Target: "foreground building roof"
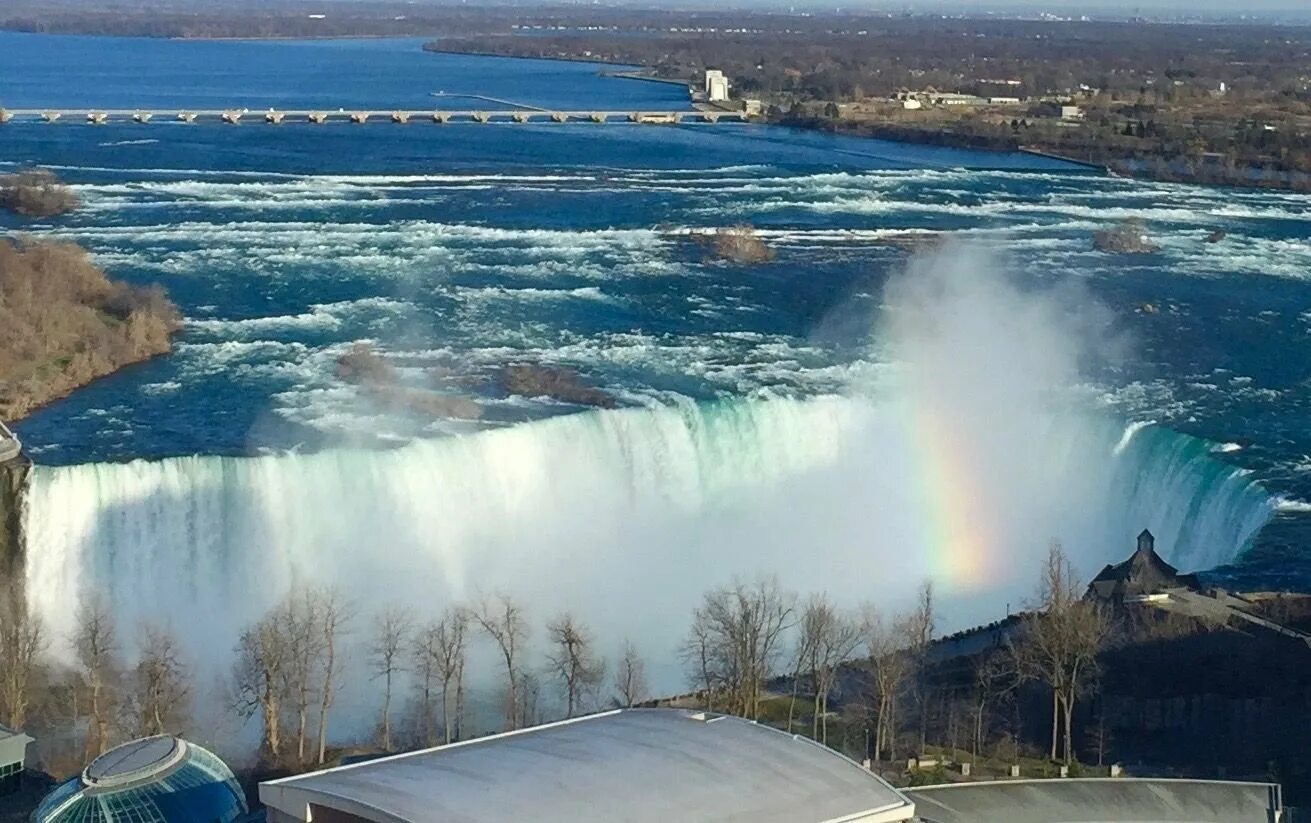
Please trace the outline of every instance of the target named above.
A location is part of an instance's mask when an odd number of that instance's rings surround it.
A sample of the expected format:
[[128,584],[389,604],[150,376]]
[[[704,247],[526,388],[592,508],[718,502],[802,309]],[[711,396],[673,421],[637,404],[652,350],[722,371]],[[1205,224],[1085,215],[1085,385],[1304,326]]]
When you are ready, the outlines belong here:
[[633,823],[701,823],[750,820],[754,823],[886,822],[911,820],[915,807],[906,797],[860,765],[813,741],[738,718],[672,709],[621,710],[260,784],[260,799],[269,809],[269,823],[316,820],[340,823],[480,823],[484,821],[532,820],[540,823],[621,820]]
[[1149,821],[1153,823],[1264,823],[1281,818],[1282,802],[1278,784],[1198,780],[1118,778],[1019,780],[967,783],[907,789],[905,793],[915,801],[922,823],[1076,823],[1120,823],[1124,821]]

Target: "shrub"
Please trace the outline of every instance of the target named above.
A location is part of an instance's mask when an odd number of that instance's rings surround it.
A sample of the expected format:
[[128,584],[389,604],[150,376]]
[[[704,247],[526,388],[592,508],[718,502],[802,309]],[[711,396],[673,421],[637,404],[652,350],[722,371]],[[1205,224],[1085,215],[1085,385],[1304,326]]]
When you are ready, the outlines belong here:
[[51,217],[61,215],[76,209],[80,204],[79,197],[50,171],[42,169],[34,169],[0,177],[0,206],[25,217]]
[[768,262],[774,259],[774,251],[768,247],[751,226],[744,224],[722,229],[715,233],[710,248],[716,257],[736,263],[749,264]]
[[110,280],[77,245],[46,241],[13,242],[0,239],[0,418],[14,420],[94,379],[128,365],[171,350],[171,335],[179,329],[182,316],[160,287],[141,288]]

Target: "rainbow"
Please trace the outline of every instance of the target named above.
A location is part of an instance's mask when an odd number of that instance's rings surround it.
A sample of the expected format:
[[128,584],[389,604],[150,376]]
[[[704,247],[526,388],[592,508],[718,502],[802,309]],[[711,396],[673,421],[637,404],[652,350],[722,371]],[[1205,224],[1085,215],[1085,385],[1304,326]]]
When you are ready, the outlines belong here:
[[969,464],[973,445],[960,436],[961,427],[931,403],[914,401],[905,407],[903,424],[913,447],[914,482],[911,497],[920,513],[922,553],[928,561],[930,579],[947,591],[970,591],[984,588],[997,580],[1000,569],[998,549],[1002,542],[994,517],[989,515],[989,507],[975,480],[979,474]]

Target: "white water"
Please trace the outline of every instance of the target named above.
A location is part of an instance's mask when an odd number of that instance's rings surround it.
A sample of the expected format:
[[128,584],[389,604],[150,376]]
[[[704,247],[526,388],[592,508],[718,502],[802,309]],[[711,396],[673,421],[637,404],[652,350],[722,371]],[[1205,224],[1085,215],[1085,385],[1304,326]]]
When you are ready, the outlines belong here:
[[1129,435],[1112,426],[1050,420],[1022,461],[967,479],[983,508],[996,511],[985,549],[994,568],[986,580],[954,580],[932,544],[936,519],[951,516],[924,503],[933,494],[915,479],[919,461],[899,408],[855,399],[735,401],[713,406],[587,413],[472,435],[416,443],[391,451],[336,451],[251,458],[198,457],[36,469],[27,500],[28,586],[31,601],[59,637],[71,630],[72,605],[91,587],[107,590],[124,625],[163,620],[185,637],[195,656],[221,662],[241,628],[297,581],[333,583],[367,610],[385,601],[405,601],[434,612],[479,590],[509,592],[525,602],[538,625],[562,609],[572,609],[595,624],[607,648],[632,635],[654,659],[668,663],[699,593],[736,576],[776,571],[789,588],[829,591],[846,603],[872,599],[894,608],[922,578],[935,573],[945,589],[949,625],[992,617],[1003,600],[1029,593],[1037,559],[1052,539],[1062,539],[1086,574],[1129,553],[1133,533],[1150,526],[1169,558],[1186,568],[1204,568],[1231,557],[1270,516],[1270,504],[1261,491],[1211,457],[1205,444],[1155,428]]
[[919,581],[931,576],[939,586],[944,631],[1000,617],[1032,592],[1037,566],[1052,540],[1061,540],[1085,577],[1130,553],[1137,531],[1150,527],[1167,559],[1186,570],[1204,569],[1233,558],[1274,512],[1269,495],[1199,441],[1141,422],[1130,426],[1072,407],[1062,389],[1078,383],[1079,365],[1103,345],[1098,311],[1077,292],[1024,292],[972,254],[954,252],[913,268],[888,285],[883,343],[896,366],[870,368],[876,384],[816,399],[758,399],[585,413],[456,437],[419,441],[391,451],[341,450],[249,458],[196,457],[38,469],[33,474],[26,513],[28,598],[58,637],[68,637],[75,605],[91,588],[106,591],[125,627],[152,620],[169,624],[208,671],[222,671],[239,631],[298,582],[335,584],[367,614],[386,602],[407,602],[430,614],[482,592],[511,594],[525,606],[539,636],[544,622],[567,608],[595,627],[603,651],[630,636],[651,664],[655,689],[680,688],[675,652],[695,602],[710,587],[771,572],[799,592],[829,591],[843,605],[872,600],[887,611],[905,607]]

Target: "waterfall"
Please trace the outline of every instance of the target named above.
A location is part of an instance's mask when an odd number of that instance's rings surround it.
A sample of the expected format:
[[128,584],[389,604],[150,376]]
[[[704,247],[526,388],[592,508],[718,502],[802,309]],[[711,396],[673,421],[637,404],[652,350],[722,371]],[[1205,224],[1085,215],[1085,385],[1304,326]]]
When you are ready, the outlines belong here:
[[422,441],[389,451],[351,450],[245,458],[203,456],[35,469],[25,516],[28,596],[57,637],[67,637],[80,594],[93,586],[107,593],[125,627],[152,621],[172,627],[195,655],[224,663],[239,630],[299,581],[334,584],[366,611],[396,600],[433,612],[483,591],[515,595],[538,625],[568,608],[593,624],[606,650],[631,636],[651,658],[671,662],[694,603],[709,587],[769,572],[797,591],[827,591],[845,604],[871,599],[888,609],[900,607],[925,575],[939,579],[948,623],[995,617],[1002,597],[1021,598],[1032,590],[1039,559],[1051,539],[1061,539],[1085,575],[1129,554],[1136,531],[1151,527],[1166,558],[1190,571],[1231,559],[1271,515],[1272,503],[1260,487],[1214,456],[1203,442],[1157,427],[1129,430],[1105,420],[1051,416],[1026,450],[992,442],[983,454],[992,465],[960,460],[951,479],[987,517],[974,542],[990,575],[954,579],[950,555],[935,544],[936,522],[953,517],[919,478],[929,458],[910,435],[904,409],[863,399],[827,397],[805,400],[771,399],[583,413],[464,436]]

